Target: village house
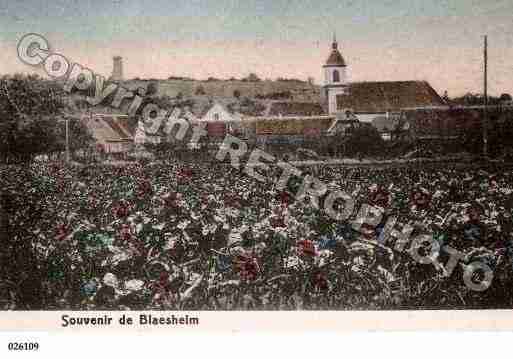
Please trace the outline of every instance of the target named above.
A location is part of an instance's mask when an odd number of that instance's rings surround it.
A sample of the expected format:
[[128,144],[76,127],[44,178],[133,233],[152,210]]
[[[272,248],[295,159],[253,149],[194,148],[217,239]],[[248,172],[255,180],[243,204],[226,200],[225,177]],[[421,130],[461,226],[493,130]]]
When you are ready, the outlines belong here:
[[96,142],[96,147],[98,151],[108,154],[114,154],[125,153],[131,150],[134,146],[135,126],[135,121],[130,121],[129,116],[121,114],[103,114],[97,113],[95,114],[83,115],[81,120],[89,131]]

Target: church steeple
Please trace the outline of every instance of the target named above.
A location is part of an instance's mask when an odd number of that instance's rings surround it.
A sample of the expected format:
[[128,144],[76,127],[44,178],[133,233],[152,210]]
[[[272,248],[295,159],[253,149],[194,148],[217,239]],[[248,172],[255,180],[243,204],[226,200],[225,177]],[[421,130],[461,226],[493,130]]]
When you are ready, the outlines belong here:
[[338,48],[338,43],[335,32],[333,35],[333,40],[331,46],[331,52],[326,62],[323,66],[324,78],[324,88],[326,92],[326,97],[328,104],[328,110],[330,114],[332,114],[338,111],[337,106],[337,96],[345,94],[347,86],[347,75],[346,73],[347,65]]
[[346,65],[345,61],[340,52],[338,49],[338,43],[336,38],[336,34],[334,33],[333,35],[332,50],[330,55],[326,62],[325,66],[327,66],[346,67]]

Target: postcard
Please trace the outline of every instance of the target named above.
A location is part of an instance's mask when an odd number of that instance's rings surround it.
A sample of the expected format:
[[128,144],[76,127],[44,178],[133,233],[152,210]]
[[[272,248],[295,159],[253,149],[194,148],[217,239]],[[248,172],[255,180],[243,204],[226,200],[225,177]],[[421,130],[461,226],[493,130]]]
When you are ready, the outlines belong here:
[[[84,331],[168,330],[193,332],[203,330],[307,330],[512,329],[513,281],[513,87],[511,2],[423,1],[233,1],[26,1],[0,3],[0,272],[0,331]],[[35,343],[13,343],[9,350],[35,350]]]

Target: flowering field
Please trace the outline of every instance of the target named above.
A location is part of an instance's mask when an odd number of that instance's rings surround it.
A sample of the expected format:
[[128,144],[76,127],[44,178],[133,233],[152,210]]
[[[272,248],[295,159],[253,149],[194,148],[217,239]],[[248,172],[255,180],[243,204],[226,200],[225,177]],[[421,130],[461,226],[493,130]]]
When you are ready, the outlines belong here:
[[[54,163],[34,163],[29,167],[1,166],[3,249],[0,283],[0,305],[4,309],[202,309],[221,310],[244,309],[429,309],[456,308],[510,308],[512,304],[512,243],[513,174],[509,169],[432,165],[425,167],[401,166],[382,168],[327,166],[310,167],[308,171],[331,186],[342,189],[356,198],[356,208],[365,203],[385,208],[385,218],[392,214],[398,216],[398,222],[413,225],[416,233],[431,233],[441,245],[450,245],[466,254],[451,276],[446,276],[440,266],[416,263],[409,254],[396,251],[383,242],[383,224],[357,232],[346,222],[334,221],[307,199],[295,200],[293,195],[299,183],[298,179],[289,181],[289,190],[277,191],[275,184],[280,175],[280,170],[266,172],[266,182],[262,183],[227,165],[215,162],[196,164],[168,161],[143,165],[67,167]],[[492,286],[484,292],[473,292],[465,286],[461,273],[466,263],[476,259],[486,262],[494,271]]]

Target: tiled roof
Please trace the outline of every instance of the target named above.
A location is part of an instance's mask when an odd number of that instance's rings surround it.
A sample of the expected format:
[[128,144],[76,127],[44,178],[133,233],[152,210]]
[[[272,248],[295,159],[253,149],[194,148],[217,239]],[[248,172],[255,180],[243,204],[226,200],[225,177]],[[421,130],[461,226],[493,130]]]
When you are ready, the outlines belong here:
[[445,105],[444,101],[428,83],[424,81],[398,81],[396,82],[359,82],[349,84],[346,95],[337,95],[337,109],[340,110],[348,108],[358,113],[384,113],[390,111],[396,111],[406,108],[418,107],[439,106]]
[[317,103],[305,102],[292,102],[286,101],[281,102],[280,101],[276,102],[270,102],[263,116],[316,116],[325,114],[321,104]]
[[135,133],[135,129],[130,129],[128,122],[128,118],[120,118],[112,116],[106,116],[102,118],[112,129],[119,137],[121,139],[131,139]]
[[118,117],[114,115],[93,115],[92,117],[86,116],[82,119],[93,136],[98,141],[132,141],[135,133],[136,127],[135,121],[125,116]]

